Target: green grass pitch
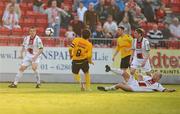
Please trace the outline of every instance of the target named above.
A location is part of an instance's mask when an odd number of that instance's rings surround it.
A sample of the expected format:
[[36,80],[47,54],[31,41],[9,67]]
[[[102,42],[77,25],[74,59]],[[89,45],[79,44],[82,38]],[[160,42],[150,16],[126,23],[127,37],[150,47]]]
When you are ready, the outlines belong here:
[[154,93],[139,93],[125,92],[120,90],[116,91],[106,92],[102,92],[95,89],[99,85],[107,85],[105,84],[92,84],[92,92],[81,92],[79,89],[77,84],[43,84],[41,88],[39,89],[34,88],[35,85],[31,83],[20,83],[18,88],[7,88],[8,84],[6,83],[0,83],[0,114],[180,114],[180,85],[165,85],[165,87],[173,88],[177,89],[177,92],[171,93],[162,93],[158,92]]

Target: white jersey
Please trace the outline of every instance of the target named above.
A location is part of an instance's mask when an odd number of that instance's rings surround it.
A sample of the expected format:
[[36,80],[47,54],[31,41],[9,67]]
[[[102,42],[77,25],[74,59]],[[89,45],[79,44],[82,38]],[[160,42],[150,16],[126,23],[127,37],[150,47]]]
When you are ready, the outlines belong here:
[[161,84],[152,80],[152,77],[148,76],[144,76],[143,79],[143,81],[139,81],[135,80],[133,76],[130,76],[130,80],[129,78],[128,84],[132,89],[134,91],[144,92],[157,91],[163,92],[165,89]]
[[147,56],[148,52],[150,51],[150,47],[149,42],[146,38],[142,38],[141,41],[139,41],[136,39],[133,40],[132,48],[134,51],[133,59],[131,63],[131,68],[137,69],[141,68],[142,70],[146,72],[150,72],[152,70],[151,67],[150,62],[148,59],[143,67],[141,67],[141,66],[144,61],[144,60]]
[[157,91],[161,91],[162,92],[165,88],[159,83],[152,80],[152,77],[148,76],[144,76],[143,79],[143,81],[140,81],[138,82],[139,86],[147,90]]
[[34,63],[38,64],[40,60],[40,56],[34,61],[32,61],[32,57],[33,58],[35,54],[37,54],[39,49],[43,48],[43,44],[39,36],[36,35],[34,38],[32,38],[29,36],[27,36],[24,38],[23,45],[24,46],[26,55],[25,56],[22,61],[22,64],[21,65],[25,66],[29,66],[33,63]]
[[83,9],[79,8],[77,10],[77,14],[79,18],[79,20],[83,22],[84,20],[84,15],[87,10],[87,8],[85,7],[81,8]]
[[147,56],[147,52],[150,51],[150,46],[149,42],[146,38],[142,38],[142,39],[143,40],[139,41],[136,39],[133,40],[132,48],[134,51],[134,55],[133,59],[143,59]]
[[43,44],[39,36],[36,35],[34,38],[31,38],[30,35],[28,37],[27,35],[24,39],[23,44],[24,48],[25,46],[26,54],[30,54],[35,55],[38,51],[39,49],[43,48]]

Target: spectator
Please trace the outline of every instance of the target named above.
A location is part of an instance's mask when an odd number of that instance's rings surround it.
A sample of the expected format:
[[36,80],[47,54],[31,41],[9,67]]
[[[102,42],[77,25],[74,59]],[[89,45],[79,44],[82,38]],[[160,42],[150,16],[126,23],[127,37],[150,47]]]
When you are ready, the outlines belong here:
[[172,22],[169,27],[171,33],[173,37],[180,40],[180,25],[179,20],[176,16],[175,18],[173,18]]
[[103,29],[101,25],[99,25],[96,27],[96,31],[92,33],[94,34],[92,34],[93,36],[93,38],[104,38],[104,36]]
[[82,2],[82,0],[73,0],[73,6],[72,7],[73,11],[76,11],[79,6],[80,2]]
[[88,25],[92,33],[93,32],[96,30],[96,26],[98,22],[98,16],[96,12],[94,10],[94,4],[92,3],[90,3],[88,9],[85,13],[84,16],[84,22],[86,27]]
[[64,0],[57,0],[57,3],[59,7],[62,7],[62,3],[64,3]]
[[43,2],[43,0],[34,0],[33,5],[33,11],[36,12],[42,13],[43,12],[42,5],[44,5]]
[[125,4],[123,0],[116,0],[116,4],[118,5],[119,9],[121,12],[124,11],[125,7]]
[[108,8],[108,14],[113,16],[113,19],[117,22],[118,22],[120,14],[120,11],[118,6],[117,5],[115,0],[111,0],[110,6]]
[[2,20],[3,22],[3,26],[11,30],[11,29],[16,28],[20,28],[20,26],[18,24],[19,20],[18,15],[15,10],[15,7],[12,3],[10,6],[9,5],[7,10],[5,10]]
[[76,36],[75,32],[73,30],[72,26],[68,26],[68,30],[65,34],[65,37],[71,40],[72,41]]
[[128,17],[124,17],[123,19],[119,24],[119,26],[123,26],[125,30],[124,31],[125,34],[131,34],[131,26],[129,22]]
[[16,1],[18,4],[24,0],[16,0]]
[[21,15],[21,11],[18,3],[16,3],[16,0],[11,0],[11,2],[7,4],[6,9],[7,12],[12,4],[14,7],[14,9],[16,13],[17,14],[19,19],[20,19]]
[[103,23],[106,21],[108,14],[107,7],[105,5],[105,0],[100,0],[99,2],[95,7],[95,11],[96,11],[99,18],[99,20],[102,24]]
[[138,6],[142,8],[143,6],[143,1],[145,0],[135,0],[135,2],[136,2]]
[[141,8],[140,7],[136,7],[135,10],[131,11],[135,22],[137,24],[143,23],[147,21],[146,17],[144,15],[141,11]]
[[90,3],[92,3],[96,5],[98,0],[81,0],[84,4],[85,7],[88,7]]
[[162,6],[157,7],[156,11],[155,9],[156,21],[159,22],[163,22],[165,15],[166,17],[165,9],[165,5],[160,5]]
[[152,3],[151,0],[146,0],[144,1],[143,2],[143,10],[142,10],[144,15],[146,18],[148,22],[155,22],[155,15],[152,7],[151,4]]
[[97,31],[93,32],[92,36],[93,35],[92,37],[96,39],[93,39],[93,43],[95,46],[96,47],[103,47],[101,46],[105,45],[105,40],[101,40],[105,38],[102,26],[100,25],[99,24],[96,28],[96,30]]
[[[57,7],[61,8],[59,7],[61,7],[63,2],[65,1],[63,0],[56,0],[57,3]],[[51,5],[52,1],[55,1],[53,0],[44,0],[47,1],[47,6],[50,7],[51,7]]]
[[156,9],[162,5],[161,1],[163,0],[149,0],[152,2],[152,7],[154,12],[155,10]]
[[59,35],[60,26],[61,20],[61,16],[69,16],[70,17],[67,12],[66,12],[62,9],[57,7],[57,1],[56,0],[52,0],[51,3],[51,7],[46,9],[44,12],[45,13],[48,15],[48,27],[50,27],[54,29],[54,37],[58,37]]
[[156,48],[158,46],[159,40],[162,40],[163,39],[163,35],[161,31],[159,30],[158,29],[158,25],[156,24],[154,24],[153,27],[154,28],[147,33],[147,38],[148,36],[151,46],[152,46]]
[[164,27],[166,28],[162,29],[163,39],[168,39],[172,37],[171,33],[169,29],[169,24],[167,23],[163,24],[166,26]]
[[87,10],[87,9],[84,5],[82,1],[81,3],[80,1],[79,6],[77,10],[77,14],[79,18],[79,20],[83,22],[84,20],[84,14]]
[[77,36],[81,37],[81,32],[85,27],[83,22],[79,20],[79,17],[78,16],[74,16],[74,19],[72,20],[70,25],[72,26],[73,30]]
[[[111,4],[111,0],[104,0],[105,2],[105,6],[109,6]],[[99,1],[100,1],[101,0],[99,0]]]
[[62,20],[62,24],[61,22],[62,27],[67,29],[69,24],[71,21],[72,19],[73,21],[73,16],[71,11],[70,10],[68,6],[64,5],[64,11],[67,12],[68,16],[63,15],[61,16]]
[[134,0],[127,0],[129,1],[125,4],[127,8],[128,6],[129,10],[133,10],[138,6]]
[[138,28],[137,24],[135,22],[133,17],[132,12],[131,13],[128,7],[125,7],[125,9],[122,13],[121,11],[119,21],[120,23],[124,18],[125,17],[129,18],[128,19],[132,29],[134,29]]
[[115,35],[118,27],[116,22],[114,21],[113,20],[113,19],[112,15],[109,15],[106,22],[104,23],[103,27],[105,34],[106,37],[109,38],[113,38]]
[[129,0],[123,0],[124,4],[126,5]]

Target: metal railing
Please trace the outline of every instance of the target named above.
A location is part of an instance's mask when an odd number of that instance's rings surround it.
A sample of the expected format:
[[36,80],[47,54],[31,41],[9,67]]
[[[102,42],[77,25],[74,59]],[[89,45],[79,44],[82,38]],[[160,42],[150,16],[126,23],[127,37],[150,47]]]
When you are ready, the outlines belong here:
[[[44,45],[44,46],[49,47],[65,47],[69,46],[72,40],[73,39],[68,39],[64,37],[57,38],[43,37],[42,36],[42,41]],[[112,38],[91,38],[90,40],[92,43],[94,47],[99,48],[113,48],[115,47],[117,43],[117,39],[116,38],[110,39]],[[23,41],[23,37],[7,36],[0,36],[0,46],[21,46]],[[151,48],[156,48],[173,49],[180,49],[180,41],[164,40],[159,40],[157,44],[156,42],[156,45],[151,45]]]

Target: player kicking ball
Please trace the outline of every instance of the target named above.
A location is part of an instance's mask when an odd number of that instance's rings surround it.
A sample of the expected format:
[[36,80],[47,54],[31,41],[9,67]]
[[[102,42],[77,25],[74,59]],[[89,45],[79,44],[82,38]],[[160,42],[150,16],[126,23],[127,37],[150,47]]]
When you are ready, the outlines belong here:
[[[36,29],[35,27],[31,27],[29,31],[29,35],[24,38],[22,49],[21,49],[19,58],[22,59],[23,59],[18,72],[13,83],[7,87],[13,88],[17,88],[18,83],[20,78],[23,76],[23,72],[31,65],[32,66],[32,70],[33,70],[36,77],[36,88],[40,88],[40,77],[37,67],[38,69],[38,64],[40,60],[40,57],[43,51],[43,44],[39,36],[36,35]],[[23,58],[23,54],[25,53],[25,55]]]
[[[89,64],[93,64],[92,59],[92,48],[93,48],[91,43],[88,41],[91,35],[91,32],[88,30],[83,30],[82,33],[82,38],[80,37],[75,38],[72,42],[70,47],[69,48],[69,54],[72,61],[72,72],[74,76],[75,81],[76,81],[81,85],[81,89],[82,91],[86,90],[87,91],[91,91],[90,86],[91,82],[89,70]],[[81,78],[79,72],[81,70],[82,70],[85,76],[85,79],[86,83],[84,87],[84,85],[81,81]]]
[[135,80],[134,76],[130,75],[122,70],[120,69],[111,69],[108,65],[104,66],[106,67],[106,72],[109,72],[110,71],[117,74],[122,76],[124,78],[125,82],[122,82],[112,86],[108,87],[98,86],[97,89],[101,91],[107,91],[121,89],[125,91],[134,92],[151,92],[155,91],[164,92],[173,92],[176,90],[174,89],[168,89],[163,87],[158,81],[161,79],[162,75],[159,73],[157,73],[157,72],[152,75],[152,77],[148,76],[144,76],[140,75],[142,77],[141,80]]

